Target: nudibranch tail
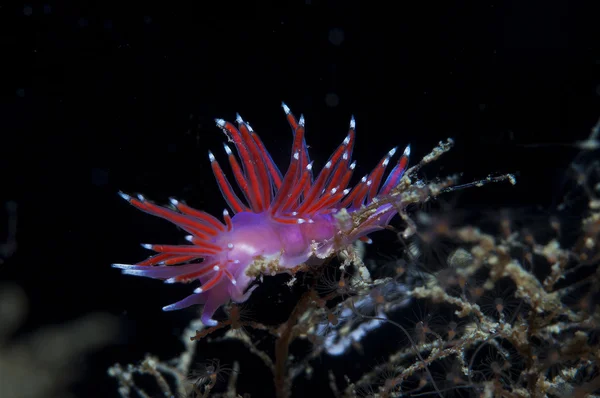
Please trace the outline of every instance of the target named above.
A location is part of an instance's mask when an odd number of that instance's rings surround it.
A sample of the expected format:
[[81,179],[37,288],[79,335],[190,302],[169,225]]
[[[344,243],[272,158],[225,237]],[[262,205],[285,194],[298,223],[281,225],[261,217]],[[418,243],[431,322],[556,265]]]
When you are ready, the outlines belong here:
[[190,245],[142,245],[157,254],[135,265],[113,264],[127,274],[162,279],[167,283],[200,281],[201,285],[188,297],[174,304],[164,307],[164,310],[175,310],[195,304],[204,304],[202,320],[206,325],[214,325],[213,313],[230,299],[239,302],[246,300],[255,288],[251,283],[258,275],[289,271],[313,259],[322,260],[347,246],[357,239],[371,241],[366,235],[385,226],[398,211],[400,199],[381,200],[392,195],[407,169],[411,146],[406,148],[384,181],[383,176],[397,148],[385,154],[373,170],[350,189],[349,185],[357,164],[351,159],[356,136],[356,123],[352,116],[347,135],[315,177],[306,143],[304,116],[297,119],[286,105],[281,104],[293,132],[293,140],[290,163],[284,175],[277,167],[257,134],[240,116],[236,116],[237,126],[218,118],[215,123],[225,134],[235,150],[224,144],[224,148],[237,188],[232,185],[213,153],[209,151],[209,160],[219,188],[233,215],[224,210],[223,222],[205,212],[194,209],[179,201],[171,198],[171,208],[156,205],[140,195],[136,197],[120,193],[130,204],[145,212],[166,219],[187,232]]

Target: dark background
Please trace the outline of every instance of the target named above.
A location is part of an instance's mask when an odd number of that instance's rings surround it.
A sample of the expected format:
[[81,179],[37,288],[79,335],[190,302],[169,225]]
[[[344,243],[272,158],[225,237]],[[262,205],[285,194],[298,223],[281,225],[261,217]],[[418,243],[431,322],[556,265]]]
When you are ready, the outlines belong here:
[[176,352],[176,338],[193,312],[163,313],[160,308],[190,293],[187,286],[164,286],[156,281],[124,276],[109,266],[112,262],[135,263],[149,255],[138,244],[178,242],[182,235],[167,223],[137,211],[117,196],[116,192],[141,193],[162,204],[171,195],[218,216],[225,205],[214,182],[206,153],[210,148],[223,163],[223,135],[214,124],[214,118],[233,120],[237,111],[258,132],[283,171],[290,157],[291,133],[279,104],[284,100],[296,114],[306,115],[307,139],[317,170],[346,135],[350,115],[356,115],[358,136],[354,156],[358,161],[356,178],[365,174],[392,146],[412,145],[414,162],[427,153],[438,141],[452,136],[457,147],[423,175],[430,178],[463,171],[465,181],[492,173],[519,172],[518,185],[499,184],[462,193],[456,206],[484,208],[540,206],[549,209],[560,196],[561,178],[578,150],[567,145],[586,138],[600,115],[600,54],[594,13],[566,1],[481,1],[468,5],[462,2],[376,2],[307,0],[282,2],[159,2],[155,3],[89,2],[84,5],[50,0],[46,2],[5,3],[0,9],[0,49],[2,56],[0,120],[1,199],[18,202],[18,250],[0,269],[0,279],[19,282],[30,296],[31,311],[21,333],[49,323],[60,323],[93,311],[111,312],[123,319],[123,340],[90,360],[89,382],[77,388],[81,396],[112,396],[117,385],[103,378],[105,367],[115,362],[134,362],[150,351],[167,358]]

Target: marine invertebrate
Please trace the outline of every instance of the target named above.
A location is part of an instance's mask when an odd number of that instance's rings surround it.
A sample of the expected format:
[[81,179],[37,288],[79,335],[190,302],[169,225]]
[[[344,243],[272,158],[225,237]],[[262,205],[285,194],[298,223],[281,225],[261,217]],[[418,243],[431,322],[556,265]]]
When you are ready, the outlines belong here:
[[[261,275],[270,275],[282,272],[294,272],[306,264],[316,264],[339,252],[358,239],[369,241],[368,234],[386,226],[395,214],[403,214],[408,204],[425,201],[455,185],[455,177],[436,183],[413,182],[410,177],[423,165],[434,160],[450,148],[452,141],[442,143],[405,175],[410,153],[408,145],[384,182],[383,177],[396,148],[386,153],[371,173],[365,176],[352,189],[348,188],[356,164],[351,159],[355,136],[355,121],[352,117],[348,134],[315,178],[305,140],[305,124],[303,116],[297,120],[284,103],[283,108],[294,134],[290,164],[284,175],[278,169],[259,137],[247,123],[237,116],[237,127],[221,119],[215,121],[234,145],[242,165],[228,145],[224,146],[235,180],[245,200],[238,196],[213,154],[209,151],[209,159],[220,190],[234,216],[224,209],[222,222],[207,213],[196,210],[175,199],[171,199],[172,208],[158,206],[141,195],[134,197],[124,193],[119,194],[138,209],[172,222],[190,234],[187,239],[192,245],[142,245],[158,254],[137,264],[113,264],[127,274],[162,279],[167,283],[200,281],[201,285],[188,297],[162,309],[174,310],[197,304],[204,304],[201,320],[206,325],[217,325],[212,316],[216,310],[231,299],[236,302],[244,302],[258,285],[251,283]],[[504,176],[465,185],[470,186],[509,177]]]

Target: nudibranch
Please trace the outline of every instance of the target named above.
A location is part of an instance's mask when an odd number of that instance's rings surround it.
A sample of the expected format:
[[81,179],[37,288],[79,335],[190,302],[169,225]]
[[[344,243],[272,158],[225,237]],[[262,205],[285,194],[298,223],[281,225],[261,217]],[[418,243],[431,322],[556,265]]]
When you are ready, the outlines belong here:
[[229,301],[244,302],[259,285],[251,283],[260,276],[294,271],[304,264],[321,262],[359,239],[369,241],[367,235],[386,226],[394,215],[403,212],[409,203],[426,201],[454,184],[453,179],[437,184],[424,185],[421,181],[412,182],[409,175],[420,166],[433,160],[451,147],[451,140],[440,145],[404,176],[409,160],[410,146],[406,147],[384,181],[384,174],[397,148],[386,153],[374,169],[352,188],[348,188],[356,163],[351,160],[355,137],[355,119],[351,118],[348,134],[317,175],[314,171],[305,140],[305,122],[302,115],[297,120],[284,103],[283,109],[294,134],[290,164],[283,176],[259,137],[250,126],[237,115],[237,126],[220,118],[215,121],[236,149],[237,157],[227,143],[223,146],[238,188],[237,193],[211,151],[208,156],[219,188],[230,210],[223,210],[223,222],[206,212],[194,209],[173,198],[169,207],[156,205],[141,195],[133,196],[120,192],[121,196],[136,208],[169,221],[187,232],[188,245],[146,244],[142,246],[158,254],[136,264],[112,264],[126,274],[160,279],[168,283],[200,281],[200,285],[186,298],[162,309],[168,311],[203,303],[201,319],[206,326],[216,325],[213,315],[218,308]]

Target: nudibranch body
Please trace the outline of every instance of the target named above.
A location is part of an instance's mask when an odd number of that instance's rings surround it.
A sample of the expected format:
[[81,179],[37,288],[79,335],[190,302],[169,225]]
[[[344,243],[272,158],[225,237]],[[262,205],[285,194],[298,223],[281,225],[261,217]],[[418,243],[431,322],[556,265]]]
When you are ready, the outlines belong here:
[[176,310],[196,304],[204,304],[201,320],[206,325],[216,325],[212,317],[216,310],[231,299],[236,302],[244,302],[258,285],[251,283],[259,276],[293,271],[304,264],[318,262],[333,255],[359,239],[369,241],[367,234],[386,226],[392,217],[404,208],[407,203],[426,200],[428,198],[414,198],[421,191],[406,189],[399,195],[397,187],[402,184],[410,188],[410,182],[402,178],[407,166],[411,146],[406,147],[384,182],[384,173],[396,149],[389,150],[369,175],[364,176],[352,189],[348,188],[355,166],[351,159],[355,136],[355,121],[351,119],[349,133],[319,173],[314,176],[304,136],[305,128],[304,118],[296,119],[284,103],[283,108],[294,134],[290,165],[283,176],[280,172],[260,139],[250,126],[238,116],[236,126],[217,118],[216,123],[235,146],[237,157],[226,143],[225,150],[242,199],[234,190],[213,154],[209,152],[209,157],[219,188],[233,215],[227,209],[223,213],[223,222],[205,212],[194,209],[172,198],[170,207],[158,206],[140,195],[136,197],[120,193],[129,203],[141,210],[168,220],[187,232],[190,245],[142,245],[159,253],[137,264],[113,264],[127,274],[160,279],[168,283],[200,281],[200,285],[191,295],[176,303],[166,306],[163,310]]

